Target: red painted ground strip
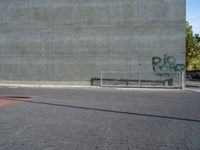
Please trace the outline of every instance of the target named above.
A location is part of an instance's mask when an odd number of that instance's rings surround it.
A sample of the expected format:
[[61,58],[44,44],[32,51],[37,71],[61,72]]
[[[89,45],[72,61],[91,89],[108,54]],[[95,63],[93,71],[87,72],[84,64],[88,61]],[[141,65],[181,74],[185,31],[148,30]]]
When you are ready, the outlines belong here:
[[12,104],[19,103],[20,101],[11,100],[7,99],[0,98],[0,107],[3,106],[9,105]]
[[[9,105],[22,102],[23,101],[23,100],[32,98],[33,97],[23,96],[0,96],[0,107],[3,106]],[[21,100],[22,100],[22,101],[18,101]]]

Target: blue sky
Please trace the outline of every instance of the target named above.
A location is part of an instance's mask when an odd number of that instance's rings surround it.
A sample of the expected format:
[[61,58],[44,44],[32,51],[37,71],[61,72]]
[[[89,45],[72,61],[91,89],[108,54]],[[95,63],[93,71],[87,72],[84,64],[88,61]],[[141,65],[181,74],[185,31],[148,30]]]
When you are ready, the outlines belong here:
[[187,9],[186,17],[187,15],[187,21],[189,21],[189,22],[193,27],[194,34],[195,33],[200,34],[200,0],[186,0],[187,2],[186,11]]

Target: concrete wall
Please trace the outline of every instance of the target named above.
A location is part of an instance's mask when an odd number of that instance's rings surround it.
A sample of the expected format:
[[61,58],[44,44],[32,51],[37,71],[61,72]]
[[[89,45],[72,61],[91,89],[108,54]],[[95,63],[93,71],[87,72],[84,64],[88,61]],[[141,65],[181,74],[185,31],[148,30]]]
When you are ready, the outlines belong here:
[[89,81],[91,78],[100,76],[100,71],[153,71],[152,58],[157,57],[161,58],[164,57],[173,56],[177,64],[185,64],[185,0],[0,0],[0,80],[13,81]]

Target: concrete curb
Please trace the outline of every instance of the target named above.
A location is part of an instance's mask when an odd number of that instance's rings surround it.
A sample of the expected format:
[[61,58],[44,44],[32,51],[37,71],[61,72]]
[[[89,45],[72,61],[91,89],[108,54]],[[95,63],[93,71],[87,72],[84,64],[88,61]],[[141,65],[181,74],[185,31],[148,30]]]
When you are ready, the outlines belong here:
[[186,88],[187,90],[195,92],[200,93],[200,89],[196,89]]
[[73,85],[37,85],[21,84],[0,84],[0,88],[5,88],[3,87],[8,88],[45,88],[62,89],[70,88],[79,89],[77,88],[86,89],[100,89],[115,90],[132,91],[166,91],[164,92],[171,91],[176,91],[181,92],[179,91],[183,91],[186,89],[177,89],[161,88],[135,88],[137,87],[133,88],[128,88],[112,87],[105,87],[95,86]]
[[22,88],[20,87],[25,88],[93,88],[95,87],[87,86],[73,85],[38,85],[24,84],[0,84],[0,87],[4,87],[15,88]]

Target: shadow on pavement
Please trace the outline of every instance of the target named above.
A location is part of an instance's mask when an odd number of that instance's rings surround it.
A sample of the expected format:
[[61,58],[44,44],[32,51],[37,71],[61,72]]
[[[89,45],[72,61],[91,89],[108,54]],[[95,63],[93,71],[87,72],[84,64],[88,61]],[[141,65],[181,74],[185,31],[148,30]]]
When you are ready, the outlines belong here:
[[29,103],[45,105],[61,107],[69,108],[80,109],[96,111],[105,112],[115,113],[120,114],[124,114],[138,116],[149,117],[156,118],[167,119],[183,121],[193,122],[200,123],[200,120],[192,119],[182,118],[176,117],[172,117],[160,115],[156,115],[146,114],[130,112],[123,111],[111,110],[106,109],[94,108],[78,106],[68,105],[52,103],[42,102],[27,100],[11,99],[8,100],[19,101]]

